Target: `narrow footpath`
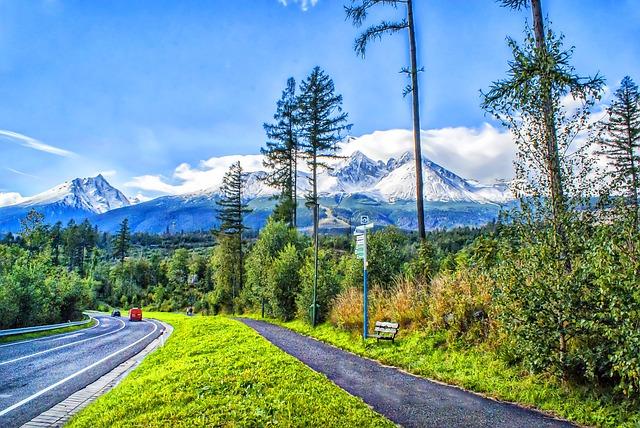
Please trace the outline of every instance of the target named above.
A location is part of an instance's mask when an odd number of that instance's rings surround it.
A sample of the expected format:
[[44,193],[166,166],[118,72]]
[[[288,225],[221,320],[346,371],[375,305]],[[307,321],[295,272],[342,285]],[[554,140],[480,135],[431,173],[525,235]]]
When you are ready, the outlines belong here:
[[325,375],[336,384],[351,394],[359,397],[376,411],[401,426],[410,427],[573,427],[570,423],[552,418],[542,413],[514,405],[493,400],[453,387],[433,382],[355,355],[308,337],[299,334],[285,328],[261,321],[248,319],[239,319],[277,347],[300,360],[314,370]]

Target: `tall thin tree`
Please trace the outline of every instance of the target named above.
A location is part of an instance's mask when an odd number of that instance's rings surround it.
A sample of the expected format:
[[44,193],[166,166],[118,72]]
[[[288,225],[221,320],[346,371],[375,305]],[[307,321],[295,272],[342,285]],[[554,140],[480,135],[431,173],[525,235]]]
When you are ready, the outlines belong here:
[[356,53],[364,57],[368,43],[376,39],[381,39],[384,35],[397,33],[406,29],[408,33],[409,45],[410,67],[401,70],[410,76],[411,83],[405,87],[404,95],[411,93],[412,99],[415,170],[416,174],[416,200],[418,227],[418,231],[421,241],[426,239],[423,185],[423,175],[421,141],[420,112],[418,77],[419,69],[417,63],[417,46],[415,32],[415,19],[413,9],[413,0],[351,0],[351,4],[345,7],[347,18],[351,20],[354,26],[361,27],[371,9],[377,6],[390,6],[397,9],[401,5],[406,7],[406,18],[396,21],[385,21],[369,27],[356,38],[354,48]]
[[274,115],[275,123],[263,125],[267,136],[269,140],[261,151],[264,156],[263,164],[269,170],[264,179],[265,183],[280,190],[280,200],[274,211],[275,217],[288,223],[295,228],[297,224],[297,171],[298,149],[298,101],[296,95],[296,80],[292,77],[287,80],[287,85],[280,99],[277,103],[277,109]]
[[[600,76],[584,77],[577,74],[571,63],[572,49],[565,50],[562,43],[563,38],[548,30],[541,49],[537,34],[527,26],[525,42],[522,46],[510,37],[507,42],[514,56],[509,63],[508,77],[493,83],[489,91],[483,94],[483,107],[509,128],[517,145],[515,189],[521,198],[520,213],[526,220],[523,230],[549,226],[553,255],[552,261],[557,281],[548,283],[557,290],[559,296],[570,296],[571,289],[564,280],[573,272],[571,253],[577,249],[569,243],[569,232],[575,232],[575,207],[584,206],[584,176],[588,175],[588,161],[584,155],[586,145],[578,144],[576,153],[569,153],[577,136],[586,129],[591,109],[600,96],[603,80]],[[560,298],[556,301],[548,302],[552,315],[556,320],[555,331],[559,339],[557,348],[559,364],[566,379],[566,367],[572,315],[575,308],[569,301]],[[578,107],[569,109],[562,101],[568,98],[573,99]],[[524,233],[525,239],[538,239]]]
[[119,260],[123,264],[128,254],[130,246],[130,242],[131,238],[129,225],[127,217],[120,223],[120,227],[118,232],[114,239],[114,254],[115,258]]
[[335,87],[333,81],[321,68],[316,66],[308,77],[301,83],[299,99],[299,112],[301,147],[301,154],[311,171],[311,191],[307,196],[307,205],[313,209],[313,226],[315,269],[311,316],[314,327],[317,319],[316,314],[317,279],[318,275],[319,217],[318,188],[318,170],[328,168],[326,160],[335,156],[337,149],[337,144],[342,138],[342,132],[350,129],[351,125],[347,123],[348,114],[342,110],[342,96],[335,93]]
[[233,163],[224,177],[220,192],[221,195],[217,202],[219,209],[217,217],[220,223],[218,234],[224,239],[230,239],[233,244],[231,247],[235,255],[236,266],[235,267],[235,276],[232,287],[232,300],[237,296],[236,288],[238,292],[243,289],[244,263],[243,238],[243,232],[248,229],[244,224],[244,216],[252,211],[247,206],[246,202],[243,197],[245,178],[240,162]]
[[[537,71],[543,71],[534,77],[539,77],[543,89],[540,94],[543,108],[545,158],[549,177],[550,193],[554,218],[562,217],[565,207],[564,188],[562,180],[562,170],[558,148],[558,138],[556,126],[556,109],[553,103],[552,85],[553,71],[549,68],[539,67]],[[536,48],[536,58],[539,65],[546,64],[553,64],[547,44],[541,0],[497,0],[501,5],[515,10],[531,7],[533,26],[533,31]],[[563,235],[562,228],[559,221],[555,221],[558,235]]]
[[633,228],[638,229],[639,225],[639,216],[640,202],[639,197],[640,175],[640,93],[637,86],[630,77],[626,76],[622,81],[620,87],[615,93],[615,99],[607,110],[609,118],[603,125],[605,137],[601,140],[602,148],[601,153],[607,157],[611,162],[613,178],[612,185],[619,187],[623,195],[627,198],[632,209]]

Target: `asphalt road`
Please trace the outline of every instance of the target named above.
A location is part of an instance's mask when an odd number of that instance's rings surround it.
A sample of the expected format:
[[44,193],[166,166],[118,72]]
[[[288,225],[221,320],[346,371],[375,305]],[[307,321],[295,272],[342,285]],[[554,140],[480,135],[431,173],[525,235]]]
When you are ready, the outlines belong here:
[[126,318],[114,318],[104,315],[95,315],[99,323],[94,327],[64,334],[0,345],[0,427],[7,428],[20,426],[99,378],[146,347],[150,342],[162,333],[163,328],[161,324],[152,320],[144,320],[140,322],[131,322]]
[[[514,405],[485,398],[457,388],[430,381],[368,359],[363,358],[273,324],[249,319],[239,319],[272,343],[317,371],[325,374],[328,378],[351,394],[360,397],[376,411],[403,427],[484,427],[488,428],[509,427],[527,428],[552,427],[573,427],[570,423],[552,418],[542,413],[527,409]],[[375,346],[394,345],[384,343]]]

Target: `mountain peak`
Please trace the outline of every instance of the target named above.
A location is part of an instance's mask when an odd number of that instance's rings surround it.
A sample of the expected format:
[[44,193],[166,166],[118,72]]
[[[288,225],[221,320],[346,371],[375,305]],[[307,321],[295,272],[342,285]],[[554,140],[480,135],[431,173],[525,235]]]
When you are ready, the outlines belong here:
[[95,213],[102,213],[113,209],[132,205],[123,193],[109,184],[101,173],[94,177],[76,178],[34,196],[27,198],[18,205],[28,207],[36,207],[55,204],[67,207]]

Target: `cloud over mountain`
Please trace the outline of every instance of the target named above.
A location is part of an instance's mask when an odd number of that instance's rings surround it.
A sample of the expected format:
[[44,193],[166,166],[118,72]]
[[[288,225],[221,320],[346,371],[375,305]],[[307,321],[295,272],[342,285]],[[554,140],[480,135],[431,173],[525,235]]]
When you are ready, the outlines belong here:
[[[513,175],[513,161],[515,150],[510,134],[501,131],[486,123],[481,129],[458,127],[422,131],[423,147],[424,156],[463,177],[470,178],[483,182],[493,182],[504,179],[511,179]],[[163,194],[177,195],[217,188],[227,170],[232,163],[240,161],[245,172],[254,172],[263,170],[262,155],[234,155],[232,156],[214,157],[201,161],[196,167],[185,162],[177,166],[171,177],[150,174],[135,177],[125,185],[130,188]],[[395,129],[383,131],[378,131],[355,138],[349,138],[340,145],[339,155],[348,156],[358,152],[375,161],[387,162],[391,158],[399,158],[405,153],[413,150],[413,135],[411,130]],[[305,165],[301,162],[300,169],[304,171]]]

